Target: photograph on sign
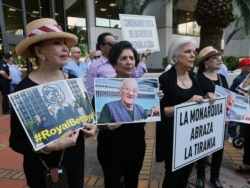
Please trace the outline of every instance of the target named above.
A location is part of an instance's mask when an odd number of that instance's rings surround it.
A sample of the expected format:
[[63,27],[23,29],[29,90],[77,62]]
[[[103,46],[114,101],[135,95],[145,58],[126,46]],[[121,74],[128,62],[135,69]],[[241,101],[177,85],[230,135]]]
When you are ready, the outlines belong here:
[[94,82],[95,92],[95,108],[97,120],[97,125],[104,125],[112,123],[128,123],[160,121],[160,106],[158,94],[158,78],[99,78],[95,78]]
[[219,150],[223,148],[224,142],[225,113],[226,107],[226,96],[222,97],[218,97],[215,103],[211,104],[207,98],[202,104],[192,103],[186,104],[182,104],[175,106],[174,121],[173,156],[172,172],[179,169]]
[[247,97],[249,97],[250,95],[250,74],[248,74],[244,80],[242,82],[236,89],[238,92]]
[[36,151],[57,140],[59,136],[68,131],[83,128],[88,123],[95,123],[95,114],[88,96],[87,91],[81,78],[64,80],[42,84],[19,91],[12,94],[8,95],[11,103],[35,151]]
[[215,93],[219,96],[225,96],[227,97],[226,118],[227,121],[232,121],[239,122],[243,123],[250,124],[250,115],[249,102],[249,98],[242,95],[240,95],[231,91],[220,86],[216,85],[215,89]]
[[154,16],[137,15],[119,14],[119,18],[120,18],[123,40],[126,40],[132,43],[133,47],[140,53],[144,52],[145,50],[149,49],[154,52],[156,51],[160,51],[160,49],[158,37],[158,33],[155,18]]

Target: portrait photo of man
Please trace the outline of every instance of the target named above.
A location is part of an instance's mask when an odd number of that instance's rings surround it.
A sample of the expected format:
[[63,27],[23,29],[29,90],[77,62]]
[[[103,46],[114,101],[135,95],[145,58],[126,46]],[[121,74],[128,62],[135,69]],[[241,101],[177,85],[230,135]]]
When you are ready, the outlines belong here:
[[[98,101],[98,96],[101,96],[101,98],[106,98],[111,97],[110,101],[105,103],[102,107],[98,116],[97,120],[97,124],[119,123],[140,122],[144,122],[149,121],[149,117],[155,116],[159,117],[159,112],[158,103],[150,101],[151,106],[145,106],[148,105],[145,101],[155,100],[154,97],[155,97],[154,90],[152,89],[141,94],[140,99],[138,99],[139,93],[139,84],[135,78],[126,78],[121,81],[121,85],[107,91],[103,90],[96,95],[97,98],[96,107],[101,104]],[[151,90],[151,95],[149,94]],[[152,97],[152,99],[149,98]]]

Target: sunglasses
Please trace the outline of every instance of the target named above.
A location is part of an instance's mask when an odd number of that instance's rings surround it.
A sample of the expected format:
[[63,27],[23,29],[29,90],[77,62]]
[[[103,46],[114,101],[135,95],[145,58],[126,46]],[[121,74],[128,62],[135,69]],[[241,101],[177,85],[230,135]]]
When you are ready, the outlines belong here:
[[107,45],[106,44],[110,46],[111,47],[112,47],[119,42],[115,41],[109,41],[104,43],[103,44],[103,45]]
[[97,59],[101,56],[94,56],[95,59]]

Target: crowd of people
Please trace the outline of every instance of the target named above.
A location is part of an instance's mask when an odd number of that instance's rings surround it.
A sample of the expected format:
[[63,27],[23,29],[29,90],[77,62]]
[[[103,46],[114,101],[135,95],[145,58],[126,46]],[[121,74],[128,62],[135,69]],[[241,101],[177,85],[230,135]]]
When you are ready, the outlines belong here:
[[[28,186],[32,188],[45,188],[44,176],[45,164],[50,168],[57,167],[59,162],[64,166],[68,179],[69,187],[83,188],[84,166],[84,138],[97,134],[97,127],[95,123],[86,123],[84,127],[66,132],[61,135],[57,135],[57,140],[38,151],[34,151],[15,110],[10,110],[9,102],[7,97],[9,93],[18,91],[49,82],[74,78],[82,78],[93,106],[95,110],[94,78],[125,78],[120,89],[121,100],[108,103],[104,106],[100,116],[100,122],[106,124],[98,126],[97,147],[97,157],[103,171],[105,188],[119,188],[123,179],[122,185],[127,188],[137,188],[139,174],[143,163],[145,152],[145,122],[134,122],[138,119],[145,119],[147,115],[141,106],[134,103],[138,95],[139,89],[136,80],[130,78],[140,78],[147,72],[146,61],[151,52],[148,48],[140,57],[129,41],[123,41],[117,42],[112,33],[104,32],[98,36],[96,50],[90,49],[87,57],[83,60],[81,48],[77,44],[77,36],[63,31],[54,19],[43,18],[28,23],[26,27],[29,38],[20,42],[15,49],[18,55],[27,58],[32,58],[36,60],[37,68],[21,80],[21,74],[11,62],[7,65],[11,58],[11,54],[4,54],[3,59],[0,63],[0,88],[3,96],[2,109],[4,114],[11,113],[11,130],[9,142],[12,149],[23,155],[23,166]],[[159,77],[159,90],[157,94],[160,101],[160,108],[154,107],[158,111],[152,112],[161,116],[161,121],[156,122],[156,162],[164,162],[165,172],[162,188],[186,188],[189,176],[195,163],[189,164],[172,172],[173,159],[173,138],[175,111],[175,105],[193,103],[202,104],[206,98],[212,105],[216,100],[215,88],[217,84],[229,90],[227,77],[219,72],[222,66],[221,53],[211,46],[205,47],[196,56],[196,41],[191,37],[185,36],[179,38],[171,43],[167,54],[169,66]],[[223,188],[219,177],[223,154],[223,148],[213,153],[211,157],[210,182],[214,188]],[[250,170],[249,153],[250,140],[247,136],[248,129],[244,129],[245,136],[243,164],[236,167],[236,171],[243,172]],[[206,157],[196,160],[197,174],[196,188],[205,188],[205,173]],[[241,74],[234,80],[230,88],[233,92],[247,75],[250,63],[247,59],[240,61],[239,66],[242,70]],[[58,102],[58,109],[52,108],[48,110],[57,121],[61,112],[61,121],[66,115],[59,110],[71,107]],[[40,124],[51,126],[46,116],[40,116],[34,114],[34,127]],[[227,122],[222,125],[225,131],[228,127],[230,136],[235,137],[236,133],[231,122]],[[76,102],[74,109],[80,115],[85,115],[85,109]],[[196,57],[198,69],[197,73],[192,72]],[[128,123],[123,124],[124,117]],[[34,32],[40,29],[44,32]],[[122,112],[117,110],[119,106]],[[14,78],[19,75],[18,79]]]

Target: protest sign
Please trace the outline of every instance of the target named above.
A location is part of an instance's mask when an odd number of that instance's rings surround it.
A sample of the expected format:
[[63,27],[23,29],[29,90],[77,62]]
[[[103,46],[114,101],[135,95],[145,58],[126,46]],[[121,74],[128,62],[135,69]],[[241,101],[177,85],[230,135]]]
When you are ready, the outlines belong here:
[[156,26],[155,17],[153,16],[133,15],[121,14],[119,14],[119,18],[120,18],[123,37],[123,40],[126,40],[132,43],[133,47],[140,53],[144,52],[146,49],[150,49],[152,51],[160,51],[158,36],[157,28]]
[[202,104],[192,103],[186,104],[182,104],[175,106],[174,127],[174,133],[173,158],[172,171],[179,169],[204,157],[211,154],[216,151],[223,148],[224,142],[225,117],[226,101],[226,97],[220,97],[212,104],[206,99]]
[[242,95],[240,95],[231,91],[220,86],[216,85],[215,90],[216,95],[219,96],[225,96],[227,97],[226,118],[227,121],[233,121],[243,123],[250,124],[250,115],[249,102],[249,98]]
[[69,130],[75,130],[84,127],[86,123],[91,123],[95,122],[95,115],[86,91],[85,87],[81,78],[74,79],[70,79],[47,83],[19,91],[9,95],[8,96],[12,105],[33,147],[35,151],[36,151],[57,140],[59,136]]
[[160,121],[160,106],[158,94],[158,78],[94,78],[95,96],[95,106],[97,121],[97,125],[103,125],[113,123],[130,123]]
[[242,82],[236,89],[238,92],[247,97],[249,97],[250,95],[249,96],[250,92],[250,74],[248,74],[244,80]]

